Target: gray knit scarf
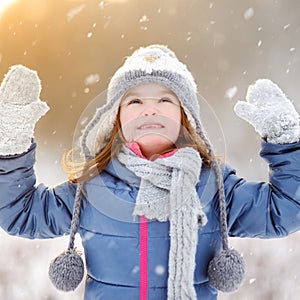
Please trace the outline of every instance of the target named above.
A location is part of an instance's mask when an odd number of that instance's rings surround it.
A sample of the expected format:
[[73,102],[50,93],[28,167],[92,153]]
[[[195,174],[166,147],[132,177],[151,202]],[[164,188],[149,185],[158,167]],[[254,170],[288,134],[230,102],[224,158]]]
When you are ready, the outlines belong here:
[[174,155],[163,158],[159,158],[154,161],[150,161],[139,157],[125,146],[123,146],[118,156],[119,161],[123,164],[137,176],[141,178],[141,183],[133,215],[136,216],[144,216],[151,220],[165,221],[169,220],[170,224],[170,240],[169,263],[168,292],[168,300],[196,300],[196,293],[193,284],[194,280],[195,258],[198,239],[198,226],[204,226],[207,221],[206,216],[202,209],[195,187],[199,179],[201,169],[202,161],[198,152],[191,148],[183,148],[178,150]]

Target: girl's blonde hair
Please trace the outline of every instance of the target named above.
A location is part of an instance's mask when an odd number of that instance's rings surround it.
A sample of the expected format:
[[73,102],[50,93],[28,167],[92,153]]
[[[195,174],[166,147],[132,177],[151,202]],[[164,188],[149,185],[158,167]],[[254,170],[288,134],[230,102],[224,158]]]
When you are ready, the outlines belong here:
[[[63,156],[62,163],[64,169],[67,174],[70,181],[74,183],[85,182],[96,176],[104,170],[112,158],[116,156],[119,152],[122,144],[126,142],[123,137],[120,123],[119,112],[118,112],[115,125],[108,143],[94,158],[88,161],[80,162],[76,162],[73,158],[73,148]],[[175,144],[164,152],[168,152],[174,149],[178,148],[191,147],[198,151],[203,161],[203,164],[208,166],[211,165],[212,156],[209,152],[204,142],[191,126],[182,107],[181,108],[181,125],[182,125],[179,136]]]

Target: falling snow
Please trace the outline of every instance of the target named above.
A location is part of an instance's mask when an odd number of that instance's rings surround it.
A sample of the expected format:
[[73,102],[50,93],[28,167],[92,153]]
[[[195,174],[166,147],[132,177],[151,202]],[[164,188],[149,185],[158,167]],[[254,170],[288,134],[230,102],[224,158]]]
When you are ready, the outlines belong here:
[[104,10],[105,4],[106,6],[105,1],[100,1],[99,6],[102,10],[103,8]]
[[225,94],[226,98],[231,99],[235,96],[238,91],[238,90],[237,86],[234,86],[226,90]]
[[148,30],[148,26],[144,25],[145,24],[143,23],[147,23],[149,22],[149,18],[145,15],[143,15],[139,20],[139,22],[143,24],[141,27],[140,25],[140,29],[142,30],[146,30],[144,31]]
[[95,74],[91,74],[86,77],[84,81],[85,85],[92,85],[98,83],[100,79],[100,75],[97,73]]
[[186,40],[189,41],[190,41],[192,37],[191,32],[189,32],[188,31]]
[[149,22],[149,18],[145,15],[144,15],[140,18],[139,22],[141,23],[145,22]]
[[67,16],[67,21],[69,22],[84,9],[86,5],[85,4],[81,4],[81,5],[76,7],[72,9],[68,12],[66,18]]
[[95,237],[96,235],[95,233],[87,231],[88,232],[84,232],[86,233],[82,236],[82,240],[84,241],[88,241]]
[[137,274],[139,272],[140,268],[137,264],[135,267],[134,265],[134,268],[132,270],[132,274]]
[[82,125],[86,125],[89,119],[87,118],[89,117],[86,117],[84,118],[80,121],[81,126]]
[[111,21],[111,16],[105,16],[104,19],[105,21],[103,27],[105,29],[107,29]]
[[164,266],[160,265],[157,265],[155,268],[155,273],[158,275],[163,275],[165,273],[165,269]]
[[254,10],[253,8],[249,8],[244,12],[244,16],[243,14],[245,20],[250,20],[254,15]]

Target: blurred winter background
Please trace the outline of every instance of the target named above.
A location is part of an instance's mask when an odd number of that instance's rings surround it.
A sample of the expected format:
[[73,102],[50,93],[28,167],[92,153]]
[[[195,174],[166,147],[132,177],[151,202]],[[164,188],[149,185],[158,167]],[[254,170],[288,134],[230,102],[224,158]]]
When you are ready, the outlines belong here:
[[[62,154],[72,146],[74,130],[82,112],[106,87],[109,79],[124,60],[137,47],[154,43],[166,44],[173,49],[181,60],[187,64],[195,76],[202,98],[202,118],[211,139],[216,146],[219,154],[223,155],[226,161],[237,169],[239,175],[249,180],[268,180],[268,166],[259,158],[260,140],[251,127],[233,114],[233,107],[236,101],[244,98],[248,85],[258,78],[270,78],[281,86],[300,111],[299,91],[300,61],[300,2],[289,0],[238,0],[216,1],[192,0],[108,0],[104,1],[31,0],[0,0],[0,80],[12,64],[23,64],[38,71],[43,87],[41,98],[49,104],[51,111],[37,124],[36,139],[38,143],[38,155],[36,167],[38,181],[51,186],[67,179],[59,164]],[[300,233],[295,233],[287,238],[276,240],[231,239],[231,244],[244,254],[247,264],[247,276],[243,286],[238,292],[228,295],[220,294],[219,299],[293,300],[300,299]],[[1,229],[0,234],[0,299],[52,300],[83,299],[84,283],[73,293],[67,294],[56,291],[48,281],[47,270],[49,261],[67,246],[67,237],[44,241],[31,241],[7,236]],[[81,249],[80,241],[76,242]]]

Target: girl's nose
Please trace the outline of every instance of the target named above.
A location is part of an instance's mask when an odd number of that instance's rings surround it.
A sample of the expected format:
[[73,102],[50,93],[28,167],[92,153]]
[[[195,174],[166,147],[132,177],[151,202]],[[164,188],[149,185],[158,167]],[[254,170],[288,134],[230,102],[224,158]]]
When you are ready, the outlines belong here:
[[154,105],[147,105],[147,108],[146,106],[143,112],[143,116],[153,116],[157,114],[158,112]]

